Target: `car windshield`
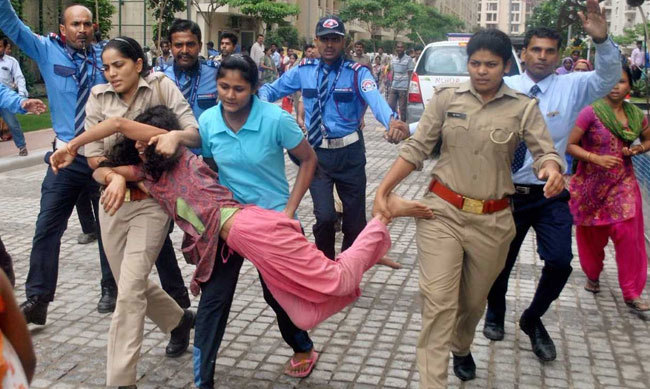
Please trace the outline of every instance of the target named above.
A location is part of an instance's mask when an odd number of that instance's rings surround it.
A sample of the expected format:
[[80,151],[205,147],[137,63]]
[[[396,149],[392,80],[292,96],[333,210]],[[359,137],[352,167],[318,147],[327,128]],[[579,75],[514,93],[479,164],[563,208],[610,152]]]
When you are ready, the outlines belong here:
[[[434,75],[457,76],[469,76],[467,69],[467,55],[465,46],[436,46],[428,48],[424,51],[416,69],[417,75]],[[512,65],[509,72],[504,75],[507,76],[520,74],[515,60],[511,56]]]
[[436,47],[430,47],[424,51],[423,56],[420,60],[416,70],[418,75],[438,75],[461,76],[468,76],[467,67],[467,56],[465,47],[455,46],[440,46]]

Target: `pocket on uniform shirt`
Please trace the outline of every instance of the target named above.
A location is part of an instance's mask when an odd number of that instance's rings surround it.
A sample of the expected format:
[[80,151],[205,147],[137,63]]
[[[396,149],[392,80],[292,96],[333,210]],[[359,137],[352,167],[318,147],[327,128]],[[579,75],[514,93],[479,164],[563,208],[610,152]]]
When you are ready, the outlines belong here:
[[354,97],[354,93],[351,91],[335,91],[333,95],[334,100],[337,102],[349,102],[353,101]]
[[469,133],[468,128],[468,119],[454,118],[446,117],[442,130],[442,142],[448,146],[453,147],[460,147],[467,146],[469,141],[467,137]]
[[304,89],[303,88],[302,93],[303,98],[316,98],[317,96],[317,90],[315,89]]

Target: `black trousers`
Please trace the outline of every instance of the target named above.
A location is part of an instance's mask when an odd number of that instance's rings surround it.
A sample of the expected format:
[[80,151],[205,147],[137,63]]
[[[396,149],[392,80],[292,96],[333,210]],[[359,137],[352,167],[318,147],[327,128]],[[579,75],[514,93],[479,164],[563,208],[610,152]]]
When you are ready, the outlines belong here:
[[549,199],[544,197],[542,185],[522,186],[529,189],[530,194],[517,194],[512,197],[514,208],[513,215],[516,227],[516,235],[511,243],[505,266],[490,290],[488,298],[488,307],[486,315],[486,321],[503,324],[506,310],[506,296],[510,274],[518,256],[521,245],[531,227],[535,230],[537,238],[538,254],[544,262],[544,266],[534,298],[525,314],[538,318],[544,315],[554,300],[558,298],[572,270],[570,263],[573,257],[571,249],[571,237],[573,220],[568,206],[569,192],[565,190],[559,195]]

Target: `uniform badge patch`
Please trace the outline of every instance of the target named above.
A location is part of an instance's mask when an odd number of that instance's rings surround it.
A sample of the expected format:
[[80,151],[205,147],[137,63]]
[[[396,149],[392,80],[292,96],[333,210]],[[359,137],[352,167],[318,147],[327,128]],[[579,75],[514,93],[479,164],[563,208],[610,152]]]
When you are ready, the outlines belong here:
[[377,85],[376,84],[373,80],[367,79],[363,81],[361,85],[361,88],[363,92],[368,92],[377,89]]

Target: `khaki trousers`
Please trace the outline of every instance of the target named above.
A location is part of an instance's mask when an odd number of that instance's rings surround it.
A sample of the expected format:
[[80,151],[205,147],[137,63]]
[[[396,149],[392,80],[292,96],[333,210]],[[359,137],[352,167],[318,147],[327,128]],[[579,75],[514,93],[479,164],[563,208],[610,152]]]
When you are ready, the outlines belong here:
[[103,243],[110,267],[118,286],[118,296],[109,331],[107,359],[107,386],[124,386],[136,384],[136,367],[143,339],[145,316],[152,320],[163,332],[168,333],[180,323],[184,311],[161,287],[148,279],[150,273],[168,232],[170,219],[152,198],[139,201],[125,202],[114,216],[110,216],[100,207],[100,224]]
[[510,209],[486,215],[475,215],[460,210],[429,192],[422,201],[433,209],[436,217],[430,220],[417,219],[416,232],[420,273],[419,283],[422,300],[422,328],[417,346],[417,364],[420,375],[420,389],[446,388],[450,349],[455,355],[464,356],[469,353],[476,327],[483,313],[490,288],[504,266],[510,243],[515,235],[515,227]]

